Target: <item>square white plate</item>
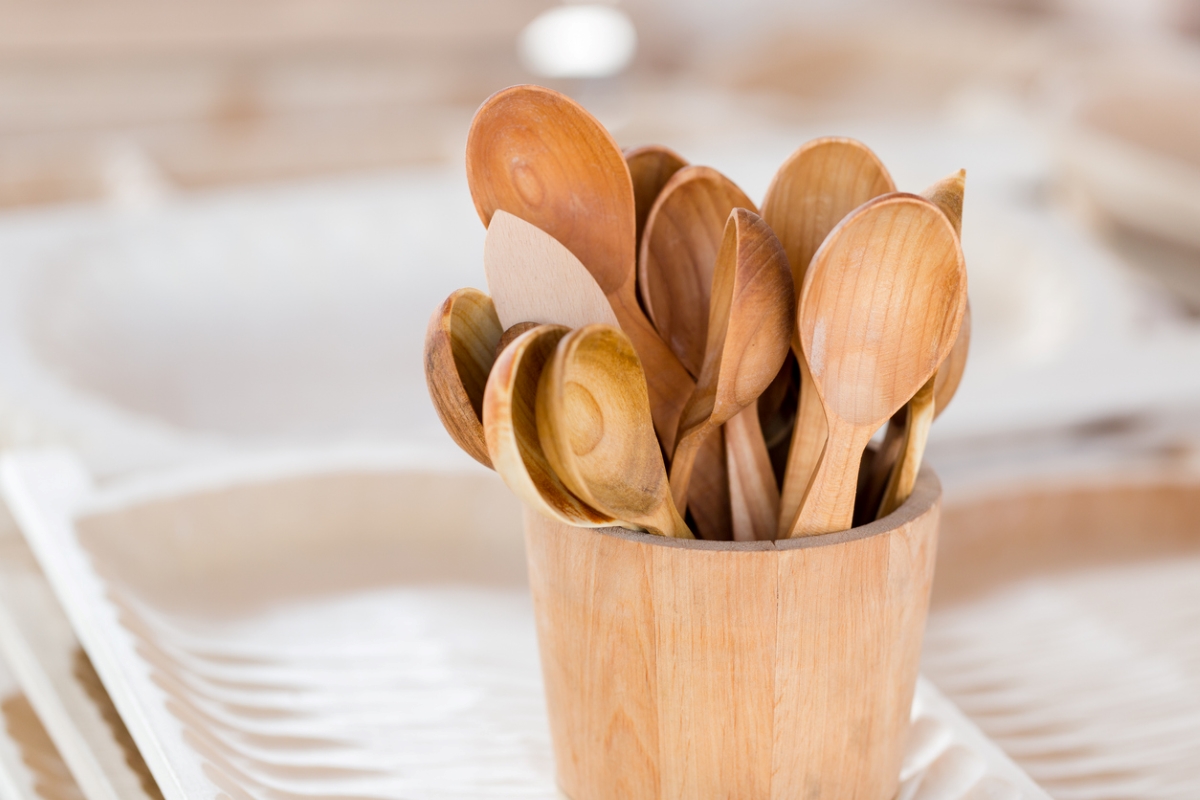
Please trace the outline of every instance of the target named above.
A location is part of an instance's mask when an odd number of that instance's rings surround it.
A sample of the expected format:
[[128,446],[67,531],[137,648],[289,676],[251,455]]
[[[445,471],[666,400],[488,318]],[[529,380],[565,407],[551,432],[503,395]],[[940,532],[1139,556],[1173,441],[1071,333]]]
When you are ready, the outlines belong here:
[[[530,604],[525,586],[519,508],[491,473],[429,470],[425,465],[351,456],[244,461],[206,471],[93,486],[75,459],[61,452],[9,455],[0,468],[3,494],[166,798],[557,798]],[[914,724],[901,799],[1047,797],[924,680],[914,706]]]

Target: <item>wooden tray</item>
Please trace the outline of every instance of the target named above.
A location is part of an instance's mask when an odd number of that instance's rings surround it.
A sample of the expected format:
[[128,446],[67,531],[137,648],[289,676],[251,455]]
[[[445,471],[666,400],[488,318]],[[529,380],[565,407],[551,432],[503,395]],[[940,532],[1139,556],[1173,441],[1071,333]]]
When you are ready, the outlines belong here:
[[[516,503],[492,473],[430,472],[413,464],[321,459],[240,464],[195,474],[93,486],[76,461],[60,452],[9,456],[0,469],[0,480],[8,503],[167,799],[230,797],[560,797],[555,788]],[[924,680],[914,702],[915,727],[904,769],[900,798],[1047,797]]]

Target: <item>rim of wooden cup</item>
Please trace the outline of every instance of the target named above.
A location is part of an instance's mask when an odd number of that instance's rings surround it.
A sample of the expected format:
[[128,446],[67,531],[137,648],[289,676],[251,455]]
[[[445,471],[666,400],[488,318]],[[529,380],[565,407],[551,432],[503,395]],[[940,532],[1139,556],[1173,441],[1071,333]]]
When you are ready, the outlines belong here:
[[676,538],[635,531],[618,527],[584,529],[603,535],[656,546],[708,551],[751,552],[776,550],[781,551],[839,545],[891,532],[925,515],[939,502],[942,494],[942,486],[935,472],[928,464],[923,464],[920,470],[911,495],[900,507],[886,517],[846,530],[823,534],[770,541],[731,541]]

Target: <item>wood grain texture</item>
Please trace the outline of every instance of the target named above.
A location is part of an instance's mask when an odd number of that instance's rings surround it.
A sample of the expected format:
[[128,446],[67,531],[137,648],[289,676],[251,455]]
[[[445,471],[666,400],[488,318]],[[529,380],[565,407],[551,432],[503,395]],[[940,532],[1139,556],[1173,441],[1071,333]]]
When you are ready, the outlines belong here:
[[675,151],[660,145],[646,145],[627,149],[623,152],[632,182],[635,201],[636,241],[639,247],[650,210],[663,188],[674,174],[686,166],[688,162]]
[[737,207],[758,213],[756,207],[740,188],[718,171],[704,166],[689,166],[677,172],[663,189],[650,212],[638,259],[638,288],[643,304],[660,335],[692,375],[698,377],[703,363],[707,338],[709,301],[717,255],[730,214]]
[[505,348],[524,333],[539,326],[540,323],[530,322],[520,322],[506,328],[497,343],[495,355],[497,359]]
[[424,346],[425,377],[432,402],[441,422],[455,443],[478,462],[488,467],[492,466],[482,426],[482,411],[484,391],[503,329],[491,299],[477,289],[465,288],[455,292],[432,314],[427,328]]
[[[895,190],[894,182],[878,157],[861,142],[843,137],[826,137],[810,141],[795,151],[777,171],[763,201],[762,214],[785,248],[793,273],[794,284],[799,295],[811,259],[831,230],[851,211],[875,197]],[[801,369],[800,397],[781,497],[779,535],[784,535],[799,506],[820,456],[826,435],[824,414],[811,386],[811,377],[797,338],[793,338],[793,347]]]
[[472,122],[467,141],[467,179],[475,206],[485,225],[490,225],[494,212],[502,209],[534,225],[562,243],[588,269],[608,299],[624,333],[631,339],[646,370],[655,429],[670,454],[680,414],[694,381],[648,321],[636,298],[636,212],[632,181],[624,157],[609,133],[584,109],[564,95],[542,87],[525,85],[506,88],[485,101]]
[[726,430],[722,428],[704,441],[697,456],[688,495],[687,509],[697,537],[712,540],[728,540],[732,539],[731,480],[726,443]]
[[[655,328],[692,376],[698,376],[704,361],[714,266],[730,213],[737,207],[755,210],[753,203],[735,184],[717,171],[707,167],[696,166],[679,169],[662,189],[648,214],[648,220],[639,247],[638,292]],[[718,442],[712,435],[705,439],[697,456],[686,502],[700,537],[713,539],[730,539],[732,530],[730,483],[737,480],[729,474],[724,440],[729,437],[726,431]],[[734,442],[734,449],[740,452],[754,448],[754,443]],[[754,435],[752,429],[740,428],[735,435]],[[757,477],[747,475],[741,482],[758,483]],[[740,462],[746,468],[754,468],[754,462]]]
[[905,418],[905,432],[899,454],[890,473],[880,501],[877,516],[881,518],[895,511],[911,492],[922,460],[928,436],[935,414],[935,377],[929,379],[908,403]]
[[892,800],[898,786],[936,552],[940,487],[934,474],[925,470],[910,501],[888,520],[846,532],[784,542],[686,542],[611,529],[577,530],[530,513],[526,518],[526,547],[559,784],[572,800],[620,798],[803,798],[807,800]]
[[521,334],[499,356],[489,377],[484,399],[483,424],[488,448],[494,467],[505,483],[527,507],[564,523],[585,527],[619,524],[611,517],[593,508],[570,492],[550,466],[539,439],[535,412],[538,384],[544,367],[560,340],[570,331],[567,327],[555,325],[541,325]]
[[[969,350],[971,317],[969,299],[960,329],[953,347],[929,384],[917,393],[907,406],[889,420],[884,443],[873,466],[868,495],[862,504],[864,509],[873,509],[878,516],[885,516],[897,507],[910,491],[921,461],[932,423],[954,396],[961,381]],[[965,185],[965,170],[960,170],[925,190],[922,195],[940,208],[950,222],[961,242],[961,224]]]
[[590,325],[565,335],[546,364],[539,381],[536,419],[539,438],[550,466],[574,495],[612,518],[664,536],[692,538],[692,534],[673,502],[662,454],[654,434],[644,371],[631,342],[619,329],[605,325]]
[[813,260],[803,290],[798,328],[813,382],[825,411],[829,431],[825,447],[804,499],[788,531],[790,536],[824,533],[850,528],[862,452],[872,435],[930,379],[951,348],[959,330],[966,300],[966,275],[959,241],[945,215],[931,202],[915,195],[896,193],[872,200],[855,211],[832,232]]
[[497,210],[492,216],[484,244],[484,266],[489,287],[500,323],[506,329],[523,322],[564,325],[570,329],[594,323],[617,325],[617,319],[608,300],[590,273],[571,252],[553,237],[531,224],[502,210]]
[[752,403],[725,424],[732,531],[733,541],[774,540],[776,533],[780,495],[759,417],[758,403]]
[[971,335],[971,308],[968,300],[964,313],[963,323],[953,348],[937,372],[935,387],[935,418],[941,415],[957,392],[964,374],[969,354]]
[[[942,413],[953,398],[961,382],[968,356],[971,334],[971,320],[970,305],[968,299],[961,328],[952,350],[938,370],[934,392],[934,418]],[[922,195],[939,207],[947,217],[961,242],[961,237],[966,171],[961,170],[937,182],[925,190]]]
[[683,411],[671,474],[671,486],[676,505],[683,508],[696,456],[706,437],[757,399],[779,372],[790,345],[790,334],[794,326],[795,302],[787,260],[777,239],[763,220],[752,212],[738,207],[730,213],[714,268],[705,354],[696,388]]

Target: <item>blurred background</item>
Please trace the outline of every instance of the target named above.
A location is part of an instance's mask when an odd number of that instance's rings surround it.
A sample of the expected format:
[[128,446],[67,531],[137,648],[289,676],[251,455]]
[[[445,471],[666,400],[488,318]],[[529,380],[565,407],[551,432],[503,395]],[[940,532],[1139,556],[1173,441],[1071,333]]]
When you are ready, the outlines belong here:
[[491,91],[531,80],[568,92],[593,111],[625,146],[656,142],[725,172],[757,200],[782,160],[809,137],[832,134],[857,136],[879,153],[902,189],[916,191],[962,166],[968,174],[964,239],[975,320],[972,360],[957,400],[933,431],[932,457],[947,476],[1000,461],[1030,469],[1029,448],[1091,460],[1114,450],[1151,458],[1190,459],[1200,422],[1200,4],[1195,0],[948,0],[723,3],[638,0],[608,5],[555,4],[546,0],[267,0],[174,4],[141,0],[1,0],[0,72],[0,444],[69,443],[102,475],[244,447],[341,443],[413,447],[458,457],[429,407],[420,371],[421,339],[429,311],[455,287],[483,284],[482,232],[464,183],[463,148],[472,112]]
[[[955,503],[983,486],[1144,470],[1170,478],[1200,471],[1200,0],[693,0],[637,0],[593,5],[531,0],[214,0],[196,4],[143,0],[0,0],[0,447],[60,443],[76,449],[101,478],[236,452],[311,447],[406,449],[431,460],[471,465],[442,430],[425,393],[420,350],[428,315],[456,287],[484,287],[483,230],[467,192],[462,155],[472,114],[487,95],[510,84],[535,81],[569,93],[597,115],[624,147],[658,142],[727,174],[758,201],[785,156],[815,135],[854,135],[876,150],[903,190],[917,191],[962,167],[968,171],[963,235],[974,320],[971,359],[955,402],[933,429],[929,455]],[[1136,572],[1116,602],[1112,572],[1073,589],[1058,577],[932,622],[925,671],[1057,797],[1195,797],[1199,695],[1194,552],[1187,572]],[[1062,691],[1090,681],[1066,714],[1092,737],[1085,748],[1053,738],[1021,750],[1043,723],[996,712],[1017,703],[995,675],[1025,677],[1030,705],[1063,707]],[[1168,639],[1185,655],[1171,662],[1138,638],[1148,614],[1174,609]],[[1177,720],[1155,728],[1124,722],[1143,712]],[[1011,534],[1004,504],[998,503],[996,542]],[[1119,638],[1096,620],[1120,619]]]

